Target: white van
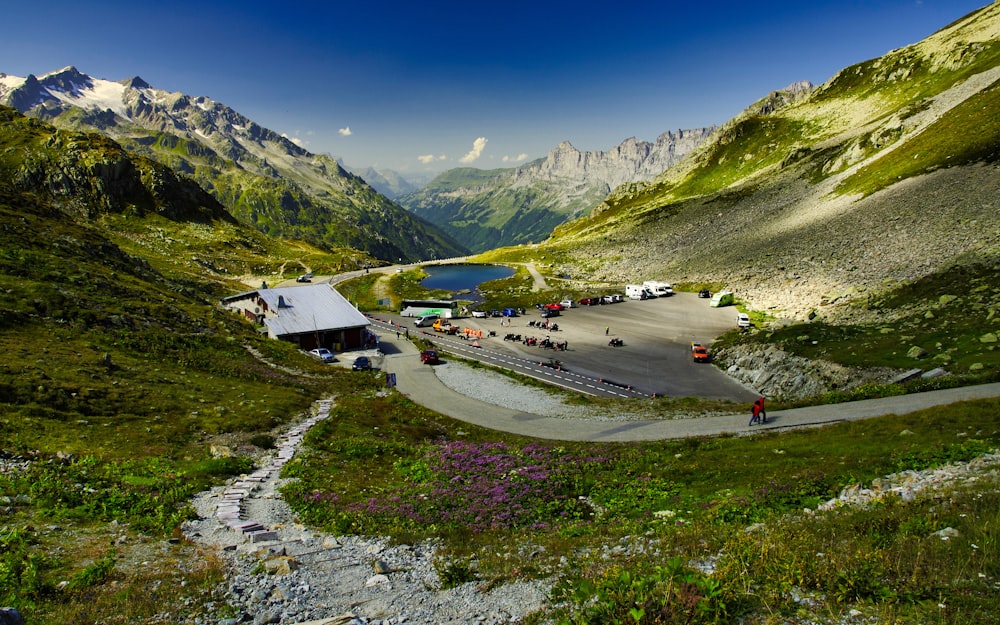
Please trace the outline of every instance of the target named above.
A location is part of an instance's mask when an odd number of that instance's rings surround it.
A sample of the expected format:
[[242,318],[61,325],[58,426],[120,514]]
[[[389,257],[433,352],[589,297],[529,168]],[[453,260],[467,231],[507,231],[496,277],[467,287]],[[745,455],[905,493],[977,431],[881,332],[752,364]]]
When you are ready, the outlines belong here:
[[433,325],[440,317],[439,315],[435,314],[428,314],[417,317],[414,323],[415,327],[428,327]]
[[651,291],[646,287],[642,285],[626,285],[626,296],[634,300],[641,300],[650,299],[655,297]]

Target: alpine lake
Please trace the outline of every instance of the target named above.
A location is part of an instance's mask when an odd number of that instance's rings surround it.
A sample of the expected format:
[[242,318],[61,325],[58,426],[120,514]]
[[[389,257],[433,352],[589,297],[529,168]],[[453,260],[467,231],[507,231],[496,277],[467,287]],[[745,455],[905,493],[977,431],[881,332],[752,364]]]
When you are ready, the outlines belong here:
[[421,281],[421,285],[430,289],[438,289],[450,291],[453,296],[457,294],[470,294],[470,299],[478,300],[477,288],[481,284],[488,281],[510,277],[516,272],[513,268],[499,265],[456,264],[452,265],[428,266],[423,269],[430,275]]

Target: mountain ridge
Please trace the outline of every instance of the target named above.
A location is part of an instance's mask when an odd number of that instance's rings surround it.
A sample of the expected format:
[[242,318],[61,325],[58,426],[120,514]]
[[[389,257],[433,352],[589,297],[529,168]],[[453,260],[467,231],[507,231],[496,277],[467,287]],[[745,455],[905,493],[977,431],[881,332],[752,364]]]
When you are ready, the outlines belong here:
[[832,307],[832,302],[860,302],[889,284],[905,283],[956,263],[995,263],[1000,250],[997,204],[1000,125],[995,113],[1000,107],[1000,6],[995,2],[917,43],[844,69],[818,88],[771,93],[719,128],[715,136],[651,182],[620,186],[590,215],[559,227],[544,247],[566,261],[560,272],[614,282],[639,280],[639,272],[669,277],[672,282],[728,284],[750,307],[802,319],[828,314],[858,315],[858,308]]
[[69,66],[55,72],[21,79],[0,73],[0,102],[66,128],[101,131],[131,150],[149,156],[194,179],[230,209],[235,217],[268,233],[302,239],[328,247],[353,246],[387,260],[445,257],[465,254],[465,247],[384,197],[357,176],[347,172],[331,157],[313,154],[275,132],[261,126],[228,107],[206,97],[155,89],[138,76],[115,82],[92,78]]
[[653,143],[630,137],[608,151],[580,151],[566,140],[553,147],[546,156],[516,167],[488,170],[457,168],[445,171],[417,192],[399,197],[400,204],[416,214],[439,226],[454,237],[467,242],[471,250],[480,252],[495,247],[535,242],[546,239],[555,227],[588,212],[614,188],[626,182],[650,178],[672,166],[713,132],[715,127],[663,132]]

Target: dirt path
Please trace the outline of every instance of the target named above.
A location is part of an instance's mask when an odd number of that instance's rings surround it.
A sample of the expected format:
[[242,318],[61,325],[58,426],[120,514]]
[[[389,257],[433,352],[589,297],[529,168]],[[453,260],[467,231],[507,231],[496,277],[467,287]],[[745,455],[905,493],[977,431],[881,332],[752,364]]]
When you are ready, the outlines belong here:
[[537,269],[534,264],[529,262],[524,264],[524,265],[531,275],[533,279],[533,284],[532,291],[535,292],[550,289],[544,277]]

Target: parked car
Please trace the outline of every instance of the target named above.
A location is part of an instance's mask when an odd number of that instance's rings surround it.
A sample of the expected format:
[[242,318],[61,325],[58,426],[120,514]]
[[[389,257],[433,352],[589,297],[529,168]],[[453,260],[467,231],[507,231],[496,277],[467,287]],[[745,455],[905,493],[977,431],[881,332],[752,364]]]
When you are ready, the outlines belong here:
[[544,305],[544,309],[555,310],[560,311],[564,309],[563,305],[559,303],[550,303]]
[[435,350],[423,350],[420,355],[422,363],[430,365],[438,364],[440,361],[438,352]]
[[488,316],[486,311],[476,310],[472,311],[472,316],[475,318],[485,318]]
[[571,308],[575,306],[574,301],[571,299],[565,299],[560,302],[560,305],[562,305],[564,309],[569,308]]
[[326,363],[333,362],[335,361],[335,356],[329,349],[325,348],[317,348],[309,351],[309,354]]
[[584,306],[588,306],[597,305],[601,303],[601,297],[585,297],[578,300],[579,305]]
[[698,294],[698,297],[707,299],[712,297],[712,296],[711,292],[707,289],[701,289]]
[[748,328],[752,325],[748,314],[744,313],[737,313],[737,326],[740,328]]
[[545,308],[541,313],[541,318],[548,318],[558,316],[560,315],[560,311],[557,309]]
[[518,317],[518,311],[514,308],[504,308],[501,314],[505,317]]
[[371,362],[369,358],[365,356],[361,356],[356,358],[352,366],[352,370],[371,370],[372,368]]
[[307,273],[301,275],[296,278],[296,282],[303,283],[309,283],[313,277],[313,273]]

